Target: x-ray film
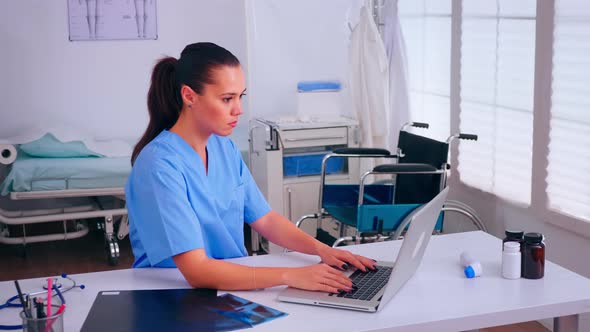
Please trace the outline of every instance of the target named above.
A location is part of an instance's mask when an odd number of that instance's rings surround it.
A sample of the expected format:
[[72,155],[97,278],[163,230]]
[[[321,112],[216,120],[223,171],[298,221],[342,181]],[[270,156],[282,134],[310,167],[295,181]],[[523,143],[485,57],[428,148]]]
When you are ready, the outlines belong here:
[[246,299],[228,293],[217,297],[217,300],[208,308],[214,312],[239,321],[248,325],[253,326],[279,318],[287,315],[287,313],[256,303],[250,301]]

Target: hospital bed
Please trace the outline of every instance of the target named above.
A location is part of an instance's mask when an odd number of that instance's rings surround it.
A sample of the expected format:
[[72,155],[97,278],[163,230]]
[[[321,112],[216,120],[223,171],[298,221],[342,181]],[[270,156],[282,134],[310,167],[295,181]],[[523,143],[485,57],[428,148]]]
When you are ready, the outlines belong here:
[[[103,232],[108,263],[116,266],[119,256],[119,247],[118,242],[128,234],[127,210],[124,206],[124,185],[131,169],[129,157],[112,157],[46,158],[31,157],[15,146],[17,158],[7,165],[0,165],[1,194],[11,209],[0,208],[0,244],[22,244],[58,240],[64,240],[82,237],[90,231],[86,219],[93,218],[103,219],[97,225]],[[28,235],[26,225],[51,222],[62,223],[63,232],[37,235]],[[8,150],[3,149],[3,157],[7,157]],[[17,233],[12,226],[21,226]]]

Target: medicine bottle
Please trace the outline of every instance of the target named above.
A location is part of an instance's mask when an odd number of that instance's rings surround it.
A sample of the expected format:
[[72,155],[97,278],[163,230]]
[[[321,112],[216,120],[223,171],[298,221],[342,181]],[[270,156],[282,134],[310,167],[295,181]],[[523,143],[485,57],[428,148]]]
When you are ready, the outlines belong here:
[[481,276],[483,271],[482,267],[480,262],[476,261],[470,253],[465,251],[460,254],[460,263],[464,268],[464,273],[466,278],[473,278]]
[[508,241],[503,244],[502,261],[502,277],[509,279],[517,279],[521,277],[521,258],[520,243],[513,241]]
[[524,240],[523,235],[524,237],[524,233],[523,231],[509,230],[505,230],[505,238],[503,239],[503,243],[510,241],[518,242],[521,246],[520,250],[522,251],[523,243],[524,245]]
[[529,279],[538,279],[543,278],[544,274],[545,256],[545,245],[543,241],[543,235],[539,233],[526,233],[524,236],[524,244],[522,254],[522,277]]

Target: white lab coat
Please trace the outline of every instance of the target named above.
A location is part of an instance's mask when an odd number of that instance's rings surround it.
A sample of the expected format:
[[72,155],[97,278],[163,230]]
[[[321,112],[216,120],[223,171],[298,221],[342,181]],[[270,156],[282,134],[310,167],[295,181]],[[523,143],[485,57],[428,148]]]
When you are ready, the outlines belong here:
[[[389,109],[390,105],[389,96],[389,65],[384,45],[370,10],[366,6],[361,8],[359,22],[352,31],[349,52],[349,57],[351,66],[349,83],[353,112],[359,122],[361,147],[388,148],[389,118]],[[376,163],[363,157],[360,161],[360,170],[361,174],[371,169]]]
[[365,5],[361,10],[359,21],[352,31],[349,51],[351,66],[349,87],[353,103],[353,112],[359,122],[361,142],[361,147],[376,147],[383,148],[387,147],[389,108],[389,65],[384,45],[370,10]]
[[395,153],[395,148],[398,142],[398,135],[402,125],[409,121],[409,81],[407,60],[405,44],[399,20],[397,8],[397,1],[386,1],[382,13],[384,22],[383,37],[387,54],[389,61],[389,82],[390,92],[389,97],[390,107],[389,130],[387,143],[390,150]]

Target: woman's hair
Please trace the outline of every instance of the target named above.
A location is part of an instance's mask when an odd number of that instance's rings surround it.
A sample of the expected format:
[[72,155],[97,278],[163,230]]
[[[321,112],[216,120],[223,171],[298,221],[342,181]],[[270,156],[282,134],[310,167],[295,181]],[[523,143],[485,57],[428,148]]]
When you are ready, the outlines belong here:
[[180,92],[182,85],[187,85],[198,94],[202,93],[204,85],[213,83],[211,72],[216,68],[222,66],[240,66],[239,60],[228,50],[213,43],[203,42],[187,45],[182,52],[178,60],[173,57],[166,57],[159,60],[154,67],[151,78],[151,82],[147,98],[147,103],[150,119],[147,129],[133,150],[131,161],[132,166],[143,148],[165,129],[169,129],[175,124],[179,117],[183,103]]

